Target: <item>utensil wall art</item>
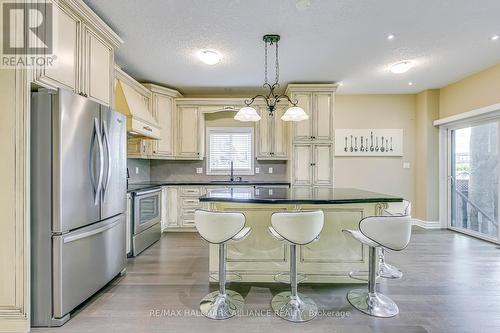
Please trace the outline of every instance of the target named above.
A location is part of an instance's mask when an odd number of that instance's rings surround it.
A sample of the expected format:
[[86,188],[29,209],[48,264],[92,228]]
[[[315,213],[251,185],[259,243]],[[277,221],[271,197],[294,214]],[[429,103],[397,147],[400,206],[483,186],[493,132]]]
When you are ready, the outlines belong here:
[[403,129],[337,129],[335,132],[335,156],[403,156]]

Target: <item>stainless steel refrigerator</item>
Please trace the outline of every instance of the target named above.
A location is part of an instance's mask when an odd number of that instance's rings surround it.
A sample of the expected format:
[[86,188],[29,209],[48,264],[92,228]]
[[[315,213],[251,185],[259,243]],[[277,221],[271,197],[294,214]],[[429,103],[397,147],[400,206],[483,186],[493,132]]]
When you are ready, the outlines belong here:
[[32,326],[60,326],[68,320],[72,310],[104,286],[126,268],[125,214],[126,208],[126,120],[123,115],[95,102],[69,91],[61,89],[57,91],[42,90],[32,93],[31,129],[31,244]]

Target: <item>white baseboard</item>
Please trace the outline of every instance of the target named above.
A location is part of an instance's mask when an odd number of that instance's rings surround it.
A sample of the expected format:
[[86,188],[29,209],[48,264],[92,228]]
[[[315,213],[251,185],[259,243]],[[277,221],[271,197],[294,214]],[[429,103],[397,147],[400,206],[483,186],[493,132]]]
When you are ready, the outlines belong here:
[[413,221],[413,225],[415,225],[425,229],[441,229],[442,227],[440,222],[438,221],[426,221],[418,219],[412,219]]

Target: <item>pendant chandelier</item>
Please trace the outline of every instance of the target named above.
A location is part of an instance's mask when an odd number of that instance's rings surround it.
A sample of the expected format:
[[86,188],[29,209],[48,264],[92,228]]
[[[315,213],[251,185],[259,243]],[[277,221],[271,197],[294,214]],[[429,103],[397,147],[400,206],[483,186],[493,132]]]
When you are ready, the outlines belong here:
[[[293,100],[285,94],[276,95],[275,90],[279,88],[279,62],[278,43],[280,39],[280,35],[273,35],[269,34],[263,36],[263,40],[265,43],[265,82],[262,87],[269,90],[268,95],[259,94],[250,99],[245,100],[245,107],[242,107],[235,116],[234,119],[241,121],[259,121],[261,118],[255,109],[251,106],[256,99],[263,99],[265,102],[270,116],[273,116],[279,102],[286,99],[292,105],[281,118],[284,121],[300,121],[308,119],[309,117],[301,107],[297,106],[298,100]],[[275,80],[273,84],[270,84],[268,80],[268,49],[273,46],[275,47]]]

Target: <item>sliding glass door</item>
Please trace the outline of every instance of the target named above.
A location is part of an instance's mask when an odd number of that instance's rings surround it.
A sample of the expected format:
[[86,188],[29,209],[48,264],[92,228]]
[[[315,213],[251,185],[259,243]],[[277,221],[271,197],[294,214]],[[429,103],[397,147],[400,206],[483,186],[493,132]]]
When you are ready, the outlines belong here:
[[457,128],[450,130],[450,197],[450,228],[459,231],[498,242],[499,238],[498,221],[498,197],[499,187],[498,183],[499,161],[499,121],[489,121],[465,127]]

